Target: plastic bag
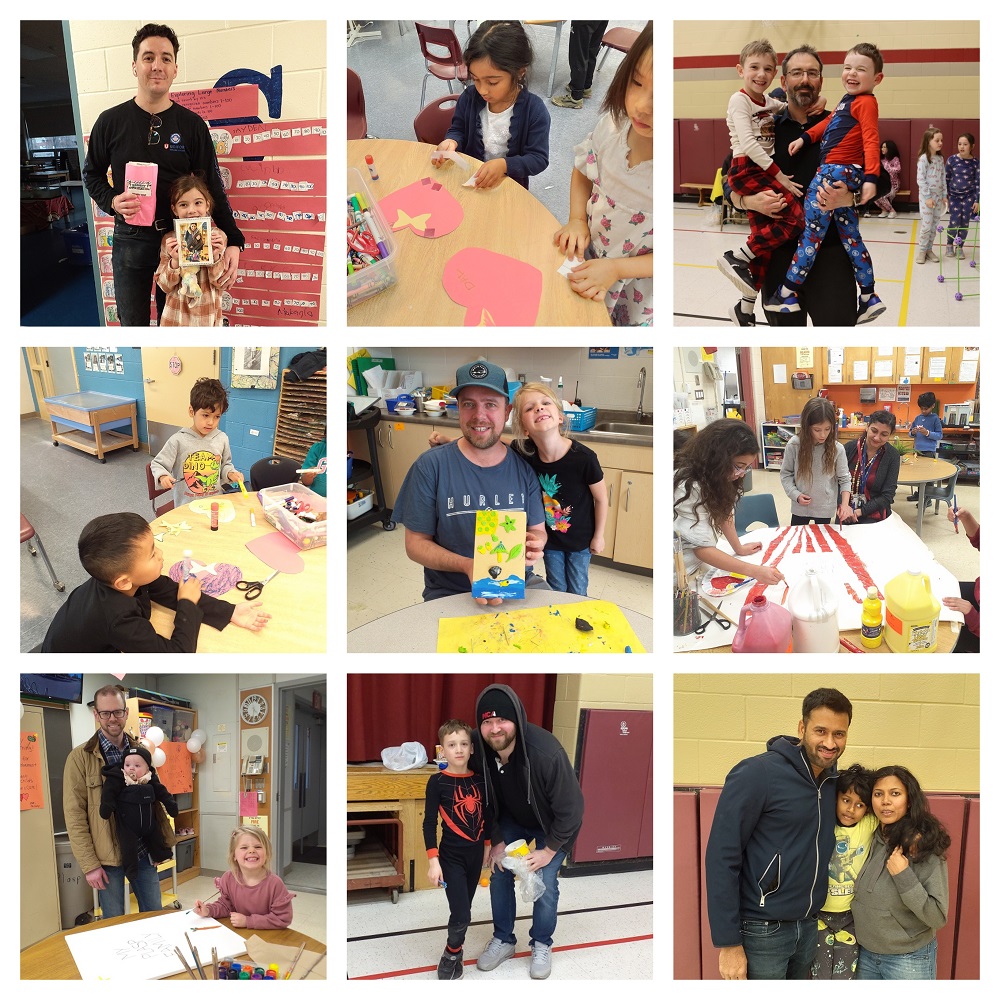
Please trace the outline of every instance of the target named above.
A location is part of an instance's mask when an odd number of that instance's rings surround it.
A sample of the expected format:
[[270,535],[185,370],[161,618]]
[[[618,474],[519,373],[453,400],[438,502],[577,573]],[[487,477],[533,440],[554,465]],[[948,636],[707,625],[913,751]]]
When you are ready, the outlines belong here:
[[381,758],[384,766],[393,770],[400,771],[422,766],[429,761],[424,746],[417,742],[405,742],[401,746],[382,749]]
[[506,855],[501,859],[504,867],[513,872],[517,877],[520,887],[521,898],[526,902],[533,902],[544,894],[546,887],[541,877],[535,872],[528,869],[526,857],[521,855]]

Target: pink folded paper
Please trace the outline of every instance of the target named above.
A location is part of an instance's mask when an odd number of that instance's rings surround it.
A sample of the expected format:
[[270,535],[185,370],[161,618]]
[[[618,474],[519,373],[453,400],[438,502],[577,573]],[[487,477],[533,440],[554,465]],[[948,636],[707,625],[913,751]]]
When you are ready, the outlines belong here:
[[379,205],[391,229],[397,231],[408,227],[415,235],[427,238],[438,238],[455,230],[462,222],[464,214],[461,204],[438,182],[426,177],[393,192],[380,201]]
[[294,574],[302,572],[306,566],[295,544],[278,531],[274,531],[254,539],[246,543],[246,548],[259,559],[272,569],[285,574]]
[[137,195],[140,199],[139,213],[129,219],[129,224],[139,226],[152,226],[156,216],[156,189],[158,174],[158,165],[154,163],[127,161],[125,169],[125,192]]
[[464,326],[532,326],[537,319],[542,289],[542,273],[530,264],[483,248],[469,247],[458,252],[446,262],[443,275],[443,285],[450,298],[458,304],[466,307]]

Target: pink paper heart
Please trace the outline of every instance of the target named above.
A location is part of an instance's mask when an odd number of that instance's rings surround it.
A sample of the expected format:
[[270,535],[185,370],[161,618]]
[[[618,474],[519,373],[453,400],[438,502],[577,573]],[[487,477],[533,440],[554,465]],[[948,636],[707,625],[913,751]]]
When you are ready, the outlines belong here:
[[419,237],[436,238],[454,231],[461,223],[464,217],[462,206],[440,183],[426,177],[393,192],[378,203],[391,230],[396,231],[408,228]]
[[538,313],[542,289],[542,273],[536,268],[522,261],[478,247],[470,247],[460,251],[450,258],[445,265],[443,276],[444,287],[451,300],[466,307],[464,326],[534,326]]

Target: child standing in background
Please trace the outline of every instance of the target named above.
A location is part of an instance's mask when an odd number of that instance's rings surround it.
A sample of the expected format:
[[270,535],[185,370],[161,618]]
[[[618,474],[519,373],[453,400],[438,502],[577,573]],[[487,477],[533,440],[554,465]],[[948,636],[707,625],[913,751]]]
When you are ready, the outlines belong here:
[[279,876],[270,870],[271,846],[268,836],[257,827],[239,826],[231,834],[228,853],[229,870],[216,881],[221,896],[218,901],[207,903],[197,900],[193,909],[200,917],[229,918],[234,928],[280,929],[289,927],[292,919],[292,896]]
[[611,83],[601,109],[603,113],[592,133],[574,149],[576,156],[571,182],[569,221],[554,234],[554,242],[566,257],[587,258],[573,269],[569,278],[572,289],[584,298],[605,300],[613,325],[652,326],[653,316],[653,30],[650,20],[634,42]]
[[200,498],[222,494],[221,484],[226,481],[238,482],[245,478],[233,465],[227,434],[218,429],[219,421],[228,408],[228,399],[225,389],[217,379],[199,378],[191,389],[188,415],[192,418],[192,426],[181,430],[170,437],[150,464],[152,475],[163,490],[173,487],[175,507]]
[[[180,258],[180,248],[174,231],[167,233],[162,239],[160,251],[160,264],[154,276],[156,283],[167,295],[158,326],[222,326],[222,297],[219,285],[225,265],[224,256],[227,245],[225,233],[214,224],[211,229],[212,254],[215,264],[185,268]],[[213,203],[206,181],[192,174],[178,178],[171,187],[170,198],[171,210],[176,219],[211,217]],[[200,231],[195,236],[200,239]]]
[[938,262],[939,258],[932,248],[937,226],[946,208],[946,195],[945,162],[942,155],[943,135],[941,131],[932,127],[924,132],[918,155],[917,172],[920,218],[920,226],[917,239],[915,263],[922,264],[926,261]]
[[891,184],[890,193],[876,200],[874,204],[880,209],[879,218],[886,218],[895,219],[897,214],[894,209],[892,203],[899,189],[899,182],[902,168],[898,148],[892,140],[887,140],[882,143],[881,150],[881,164],[883,171],[889,175]]
[[[548,166],[550,117],[543,100],[527,90],[526,78],[533,59],[531,44],[520,21],[489,21],[482,23],[470,39],[463,54],[473,86],[465,88],[456,105],[451,125],[437,149],[441,151],[458,151],[485,161],[476,173],[476,188],[484,190],[496,187],[507,175],[528,189],[528,177],[543,172]],[[439,159],[431,161],[438,167],[443,161]]]
[[838,775],[835,835],[836,844],[828,865],[828,896],[819,914],[817,955],[812,967],[812,978],[824,980],[854,980],[859,953],[851,908],[857,875],[867,859],[878,821],[871,808],[872,772],[855,763]]
[[804,525],[812,521],[818,524],[829,524],[834,516],[846,520],[850,515],[850,478],[844,446],[835,440],[836,413],[830,400],[817,397],[808,400],[801,412],[799,432],[785,447],[780,474],[782,487],[792,501],[791,525]]
[[[964,259],[962,245],[967,237],[970,218],[979,213],[980,187],[980,177],[979,160],[972,156],[976,138],[970,133],[963,133],[957,141],[958,152],[949,157],[945,166],[947,193],[950,212],[946,256]],[[956,249],[954,245],[957,236],[960,241]]]
[[[909,430],[909,435],[914,438],[914,450],[917,456],[935,457],[938,443],[943,437],[943,423],[934,411],[937,404],[936,396],[931,390],[918,396],[917,402],[921,412],[913,421]],[[909,501],[918,501],[919,492],[915,489],[907,499]],[[931,498],[925,498],[924,508],[931,506]]]

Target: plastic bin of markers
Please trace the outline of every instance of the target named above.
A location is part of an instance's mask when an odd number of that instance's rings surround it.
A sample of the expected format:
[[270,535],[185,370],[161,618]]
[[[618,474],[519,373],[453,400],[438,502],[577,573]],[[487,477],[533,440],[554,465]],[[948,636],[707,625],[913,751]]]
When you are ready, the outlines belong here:
[[[327,499],[300,483],[291,483],[286,485],[265,488],[256,493],[264,514],[269,523],[293,542],[301,549],[316,548],[327,544],[327,523],[325,517],[327,510]],[[311,512],[322,512],[324,519],[312,522],[304,520],[286,506],[285,501],[290,498],[297,504],[308,504]]]
[[347,197],[362,192],[388,253],[386,257],[376,263],[347,275],[347,306],[349,307],[395,284],[397,279],[394,264],[398,250],[398,246],[388,225],[375,199],[359,171],[348,166],[347,173]]

